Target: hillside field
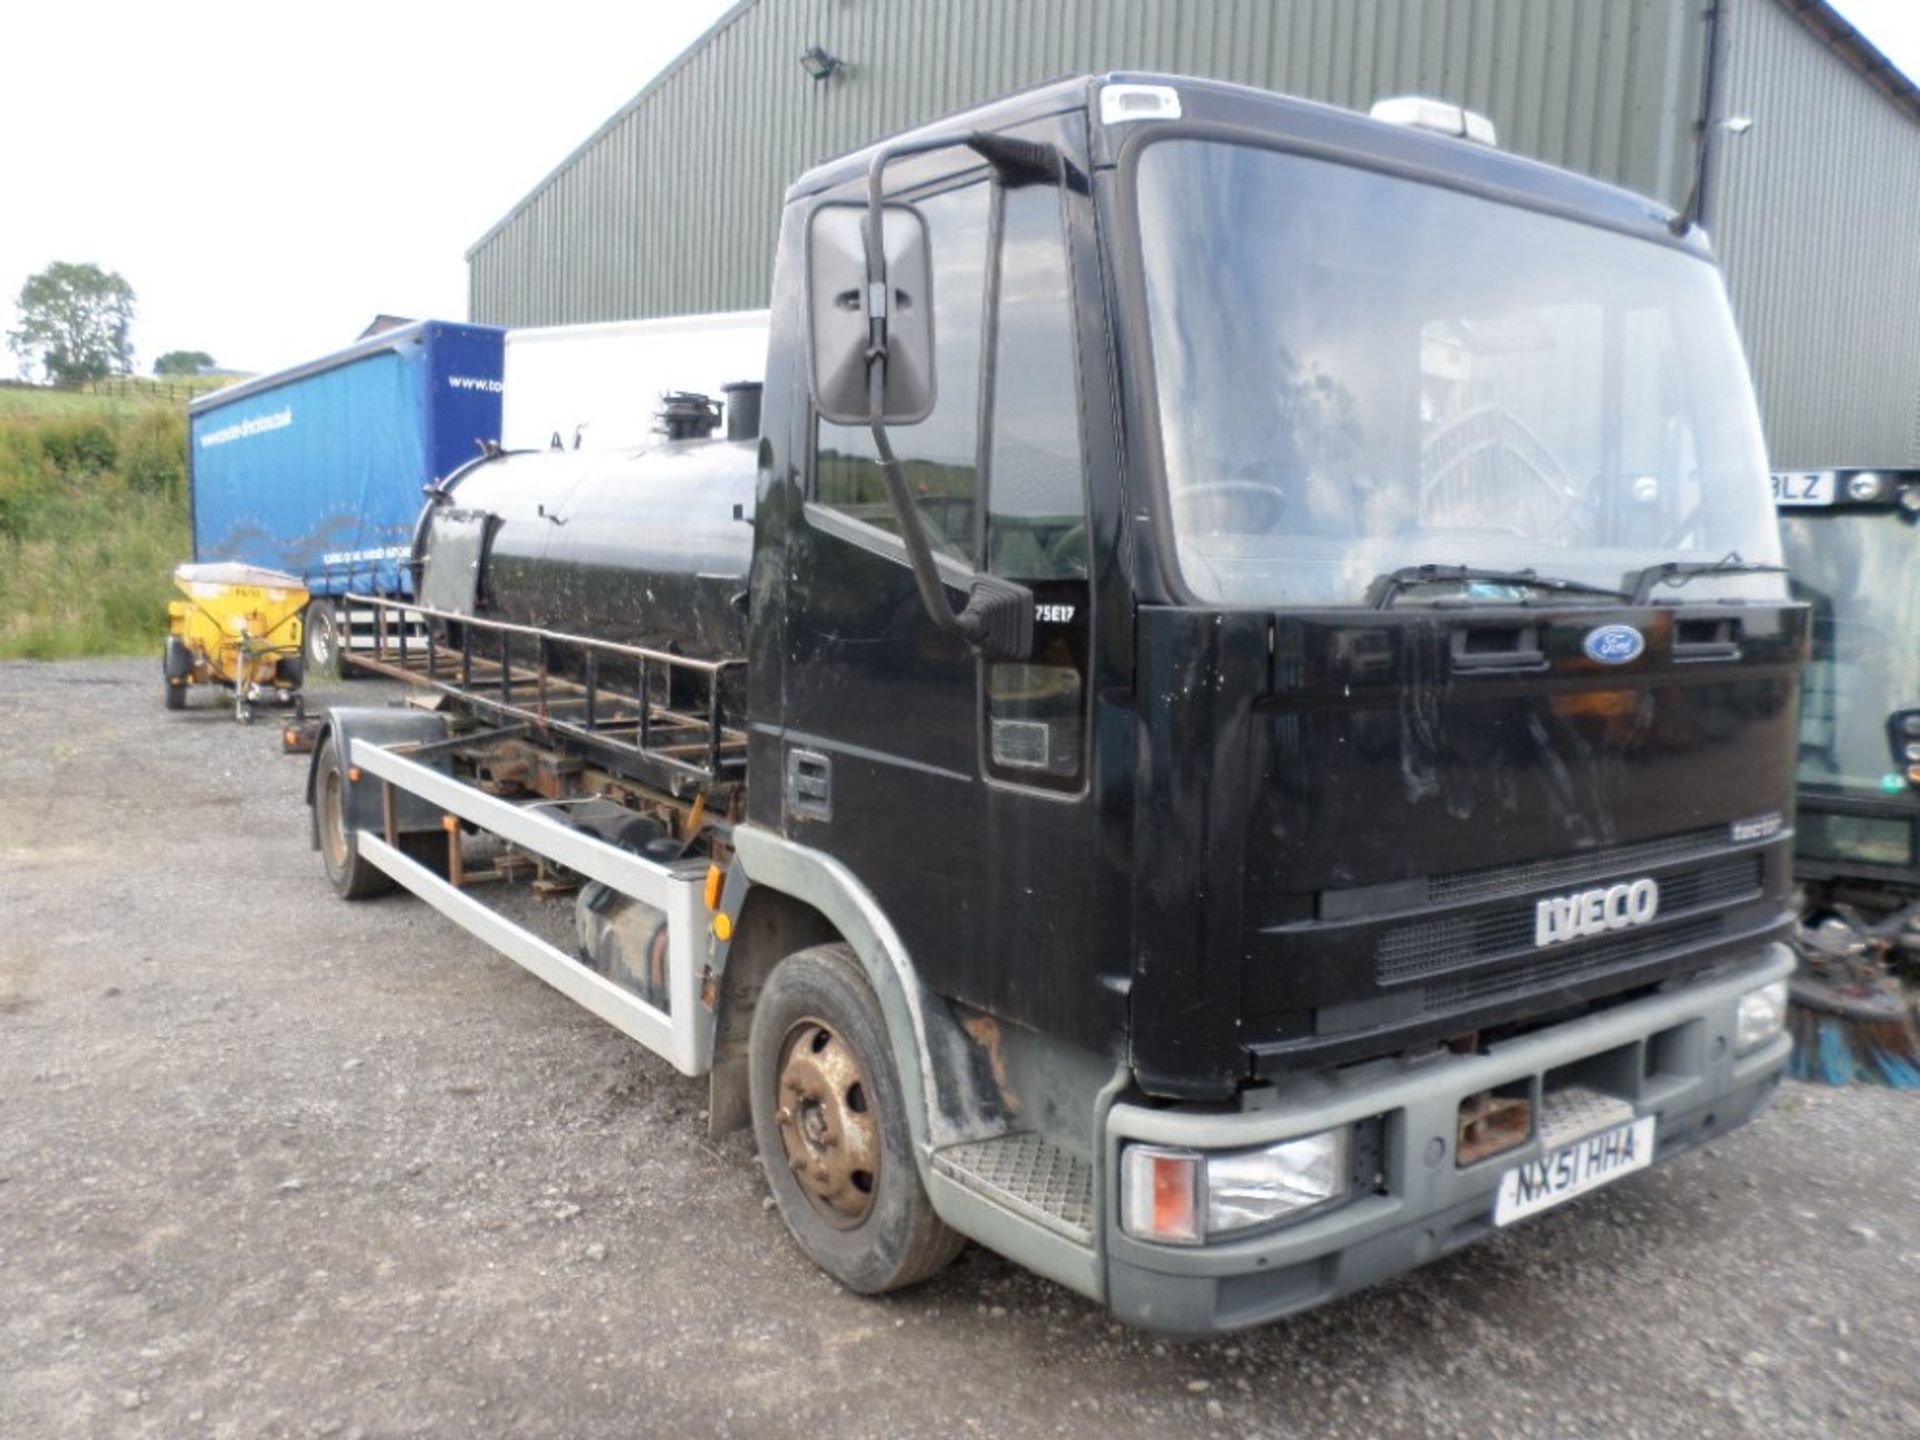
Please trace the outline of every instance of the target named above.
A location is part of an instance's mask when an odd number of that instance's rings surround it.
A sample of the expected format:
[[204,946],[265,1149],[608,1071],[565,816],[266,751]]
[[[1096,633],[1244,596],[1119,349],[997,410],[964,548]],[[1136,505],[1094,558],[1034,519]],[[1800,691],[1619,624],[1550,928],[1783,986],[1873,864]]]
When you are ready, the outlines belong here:
[[126,394],[104,395],[0,385],[0,658],[48,659],[102,655],[160,655],[172,566],[190,557],[186,417],[181,403],[149,400],[135,386]]

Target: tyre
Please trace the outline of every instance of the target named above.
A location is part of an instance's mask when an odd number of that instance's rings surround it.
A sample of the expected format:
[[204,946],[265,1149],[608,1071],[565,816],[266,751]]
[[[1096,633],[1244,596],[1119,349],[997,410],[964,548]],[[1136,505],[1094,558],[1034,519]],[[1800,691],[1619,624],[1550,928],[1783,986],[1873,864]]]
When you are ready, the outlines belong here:
[[336,737],[329,733],[317,756],[313,801],[323,863],[329,882],[342,898],[352,900],[369,898],[389,892],[396,887],[392,878],[359,855],[354,832],[347,822],[347,778],[343,769]]
[[163,675],[165,686],[164,703],[166,709],[176,711],[185,709],[187,704],[187,689],[193,667],[191,649],[177,636],[169,636],[165,643],[163,658]]
[[777,1206],[799,1246],[822,1269],[856,1293],[875,1294],[911,1285],[938,1272],[956,1256],[965,1240],[937,1217],[917,1172],[901,1087],[878,1004],[850,947],[837,943],[798,952],[776,966],[754,1009],[749,1044],[750,1095],[756,1145]]
[[342,669],[340,658],[341,634],[339,620],[331,600],[315,599],[309,603],[303,615],[302,627],[303,673],[323,681],[340,678]]

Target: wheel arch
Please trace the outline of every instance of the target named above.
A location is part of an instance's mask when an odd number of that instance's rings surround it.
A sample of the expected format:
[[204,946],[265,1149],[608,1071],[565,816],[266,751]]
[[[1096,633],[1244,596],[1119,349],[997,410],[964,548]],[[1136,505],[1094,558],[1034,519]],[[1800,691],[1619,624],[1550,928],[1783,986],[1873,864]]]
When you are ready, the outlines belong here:
[[[320,761],[330,739],[336,741],[345,761],[353,739],[364,738],[381,744],[428,743],[447,738],[451,727],[447,715],[423,710],[360,707],[335,707],[324,713],[317,729],[307,771],[304,794],[309,813],[311,847],[320,848],[319,811],[315,803]],[[379,785],[354,783],[349,772],[345,789],[346,821],[354,829],[382,829],[384,823]],[[441,830],[441,810],[407,792],[396,792],[395,829],[402,834]],[[437,768],[449,769],[444,757],[437,762]]]
[[732,1128],[746,1117],[745,1045],[755,999],[775,965],[797,950],[838,940],[851,947],[881,1008],[906,1106],[918,1167],[926,1174],[930,1150],[1000,1126],[1005,1112],[980,1048],[970,1037],[950,1003],[921,984],[904,943],[870,892],[839,861],[753,825],[735,830],[735,860],[720,906],[732,923],[732,940],[716,949],[714,964],[717,1004],[710,1125],[717,1131]]

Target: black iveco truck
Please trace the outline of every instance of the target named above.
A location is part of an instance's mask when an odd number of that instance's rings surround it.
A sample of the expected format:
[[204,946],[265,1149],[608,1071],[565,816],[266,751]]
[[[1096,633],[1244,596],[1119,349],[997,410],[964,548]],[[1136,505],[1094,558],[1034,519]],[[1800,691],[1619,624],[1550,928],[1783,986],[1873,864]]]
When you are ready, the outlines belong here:
[[[419,605],[378,601],[390,638],[357,664],[413,680],[433,706],[333,711],[310,777],[316,845],[343,895],[403,885],[711,1087],[715,1126],[752,1124],[777,1205],[805,1252],[852,1288],[879,1292],[929,1275],[971,1237],[1151,1328],[1192,1333],[1271,1320],[1406,1269],[1737,1126],[1766,1104],[1782,1071],[1796,710],[1807,617],[1787,596],[1755,403],[1719,275],[1700,232],[1649,200],[1499,152],[1483,119],[1432,101],[1386,101],[1371,118],[1212,82],[1134,75],[1063,80],[821,164],[789,189],[778,246],[764,393],[673,397],[660,443],[633,453],[491,453],[435,488],[416,539]],[[524,875],[572,901],[517,920],[486,902],[489,885]]]

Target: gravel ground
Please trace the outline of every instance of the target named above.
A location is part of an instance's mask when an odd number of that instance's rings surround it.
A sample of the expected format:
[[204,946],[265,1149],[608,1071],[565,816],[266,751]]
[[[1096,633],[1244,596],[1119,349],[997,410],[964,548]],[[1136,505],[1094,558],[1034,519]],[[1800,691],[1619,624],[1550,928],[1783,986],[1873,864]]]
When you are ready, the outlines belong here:
[[0,668],[0,1436],[781,1435],[1426,1436],[1911,1436],[1920,1432],[1920,1184],[1913,1096],[1789,1086],[1774,1111],[1746,1129],[1415,1274],[1304,1318],[1209,1344],[1168,1344],[1115,1325],[1101,1310],[976,1248],[926,1287],[878,1302],[844,1294],[799,1256],[767,1203],[747,1137],[704,1139],[704,1085],[686,1079],[410,899],[337,903],[307,845],[300,761],[278,754],[273,726],[243,729],[212,708],[163,714],[157,664],[119,661]]

